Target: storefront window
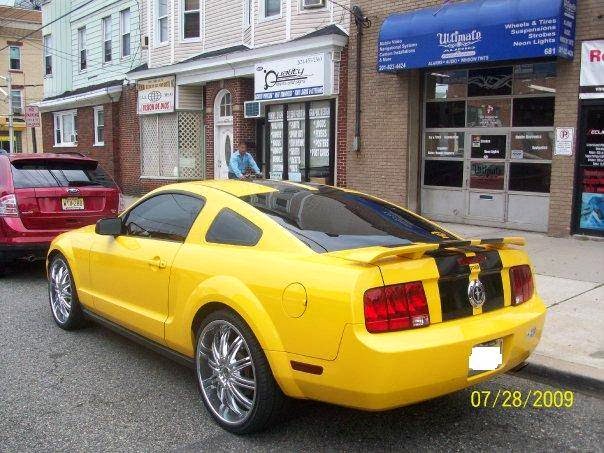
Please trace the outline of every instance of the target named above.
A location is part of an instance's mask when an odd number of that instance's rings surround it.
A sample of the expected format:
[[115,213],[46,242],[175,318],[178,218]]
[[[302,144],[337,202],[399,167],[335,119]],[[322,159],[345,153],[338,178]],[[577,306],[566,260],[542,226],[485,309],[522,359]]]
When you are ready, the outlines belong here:
[[471,135],[471,157],[474,159],[505,159],[506,155],[506,145],[507,137],[504,135]]
[[270,179],[280,180],[283,179],[284,165],[284,108],[283,104],[278,106],[271,106],[268,113],[269,131],[269,146],[270,152],[269,163]]
[[432,157],[449,157],[464,158],[464,147],[465,135],[464,133],[446,132],[425,133],[425,156],[429,158]]
[[463,161],[431,160],[425,160],[424,181],[424,185],[430,186],[451,187],[461,188],[463,181]]
[[442,99],[451,99],[462,98],[466,96],[467,84],[467,71],[463,70],[464,71],[444,71],[432,72],[427,75],[427,84],[426,88],[427,92],[427,99],[435,100]]
[[331,100],[310,102],[275,105],[268,107],[268,138],[267,147],[270,178],[276,180],[285,179],[297,182],[315,182],[325,184],[333,184],[334,178],[334,164],[333,121],[334,111]]
[[512,66],[505,67],[488,68],[469,70],[468,83],[468,97],[506,96],[512,94]]
[[504,190],[504,173],[505,163],[492,163],[476,162],[471,164],[470,179],[470,188],[475,189],[498,190]]
[[468,100],[467,123],[467,127],[479,127],[483,128],[510,127],[511,105],[511,99],[503,99],[479,100]]
[[514,70],[514,82],[513,91],[515,95],[538,94],[550,94],[556,92],[556,62],[541,63],[517,65]]
[[426,104],[426,128],[462,128],[465,124],[465,101],[457,101],[455,102],[430,102]]
[[288,161],[288,174],[289,180],[294,181],[301,182],[303,171],[305,167],[305,145],[306,113],[304,104],[293,104],[288,107],[287,115],[288,125],[288,150],[289,154]]
[[551,165],[542,163],[510,163],[509,190],[512,191],[548,193],[550,189],[551,169]]
[[529,132],[525,131],[513,131],[511,134],[511,160],[528,159],[551,160],[553,152],[554,137],[554,133],[550,131]]
[[554,126],[555,97],[533,97],[531,98],[520,98],[514,99],[513,124],[514,127],[543,127]]

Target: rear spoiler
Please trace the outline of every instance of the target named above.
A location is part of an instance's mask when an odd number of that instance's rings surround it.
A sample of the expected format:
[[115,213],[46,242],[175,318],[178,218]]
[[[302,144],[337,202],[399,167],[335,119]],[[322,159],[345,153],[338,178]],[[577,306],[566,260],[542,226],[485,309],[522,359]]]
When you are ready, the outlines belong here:
[[396,257],[405,257],[411,259],[419,259],[429,252],[474,246],[484,246],[491,249],[503,249],[510,245],[521,246],[525,246],[525,239],[521,237],[507,237],[505,238],[477,239],[465,240],[454,240],[444,241],[440,243],[421,243],[404,246],[389,248],[375,248],[359,249],[341,253],[335,253],[347,259],[368,264],[373,264],[387,258]]

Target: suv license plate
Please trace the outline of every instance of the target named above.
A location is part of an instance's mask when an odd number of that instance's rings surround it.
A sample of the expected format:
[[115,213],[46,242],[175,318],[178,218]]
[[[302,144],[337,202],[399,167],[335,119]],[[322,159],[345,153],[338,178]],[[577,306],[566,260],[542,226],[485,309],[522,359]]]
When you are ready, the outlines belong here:
[[493,341],[488,342],[477,345],[472,348],[472,352],[469,358],[469,367],[470,371],[479,372],[496,370],[498,368],[502,365],[503,357],[503,339],[498,339]]
[[62,201],[62,209],[65,211],[84,210],[84,199],[80,197],[70,197],[68,198],[64,198],[60,201]]

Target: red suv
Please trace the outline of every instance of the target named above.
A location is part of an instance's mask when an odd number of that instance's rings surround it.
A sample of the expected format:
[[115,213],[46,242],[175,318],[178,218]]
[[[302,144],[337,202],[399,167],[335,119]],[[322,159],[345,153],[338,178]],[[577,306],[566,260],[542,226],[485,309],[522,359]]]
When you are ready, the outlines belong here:
[[51,242],[58,234],[73,229],[92,224],[103,218],[114,216],[119,212],[122,198],[120,190],[115,183],[98,165],[97,161],[78,154],[16,154],[6,155],[0,151],[0,268],[16,259],[35,259],[44,258]]

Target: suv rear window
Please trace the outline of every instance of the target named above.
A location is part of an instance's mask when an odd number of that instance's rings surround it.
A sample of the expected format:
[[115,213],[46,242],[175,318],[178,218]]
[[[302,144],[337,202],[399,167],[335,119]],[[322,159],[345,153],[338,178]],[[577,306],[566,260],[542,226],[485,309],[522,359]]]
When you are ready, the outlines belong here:
[[297,237],[316,252],[327,252],[373,246],[398,246],[421,242],[435,243],[456,238],[440,228],[396,206],[365,195],[349,192],[326,186],[316,186],[316,190],[310,190],[283,183],[275,183],[267,181],[258,183],[278,190],[274,192],[243,197],[242,199],[270,217]]
[[108,188],[115,188],[116,186],[112,179],[94,162],[41,161],[43,162],[13,162],[12,166],[13,184],[16,189],[25,188],[64,187],[101,186]]

